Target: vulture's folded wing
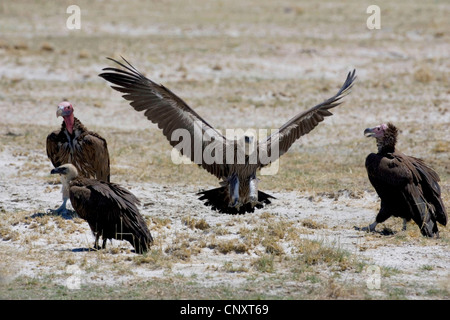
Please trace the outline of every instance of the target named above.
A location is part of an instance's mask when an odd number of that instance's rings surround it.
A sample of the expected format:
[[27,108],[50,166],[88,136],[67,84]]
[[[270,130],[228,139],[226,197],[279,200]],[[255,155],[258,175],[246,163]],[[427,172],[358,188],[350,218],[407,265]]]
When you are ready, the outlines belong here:
[[106,221],[114,227],[114,224],[121,224],[121,229],[133,231],[134,235],[144,234],[151,238],[148,228],[137,207],[141,203],[136,196],[126,189],[116,184],[89,179],[84,180],[80,179],[80,181],[90,181],[89,183],[74,185],[70,187],[71,195],[71,200],[75,210],[83,218],[91,217],[92,221]]
[[410,157],[414,159],[414,165],[421,177],[421,187],[423,191],[423,194],[427,202],[431,203],[433,206],[432,211],[435,216],[436,220],[443,225],[447,225],[448,217],[447,212],[441,197],[441,190],[439,184],[440,179],[438,175],[435,171],[425,164],[425,163],[422,159]]
[[413,182],[416,176],[414,175],[415,171],[409,164],[409,162],[406,162],[402,156],[396,156],[392,155],[388,157],[381,156],[378,154],[371,153],[366,159],[365,165],[369,178],[374,180],[389,187],[404,187],[408,184]]
[[95,173],[94,177],[99,180],[110,182],[110,162],[108,149],[106,140],[94,132],[89,131],[81,137],[81,142],[80,144],[84,150],[76,155],[81,158],[79,162],[81,167],[90,167],[90,172]]
[[48,158],[50,159],[52,163],[55,168],[60,166],[68,162],[69,156],[69,150],[67,149],[62,148],[58,145],[59,141],[59,136],[60,130],[58,130],[51,133],[47,136],[46,143],[46,150]]

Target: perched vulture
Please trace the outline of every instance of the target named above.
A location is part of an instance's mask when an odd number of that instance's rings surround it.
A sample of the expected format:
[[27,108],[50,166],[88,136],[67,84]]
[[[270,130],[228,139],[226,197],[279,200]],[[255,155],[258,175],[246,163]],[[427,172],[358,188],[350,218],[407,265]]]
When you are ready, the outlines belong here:
[[406,230],[406,222],[412,219],[419,227],[422,234],[428,237],[439,237],[437,222],[445,226],[447,222],[447,214],[442,200],[438,174],[421,159],[406,155],[395,149],[398,131],[393,124],[389,123],[366,129],[363,134],[367,137],[372,137],[376,139],[378,149],[378,153],[372,153],[367,156],[365,164],[369,179],[381,200],[381,205],[375,221],[367,227],[356,229],[368,231],[374,231],[377,224],[383,222],[392,216],[404,218],[403,230]]
[[69,191],[70,200],[77,214],[83,219],[87,221],[95,237],[94,249],[100,249],[98,242],[101,235],[103,240],[102,247],[104,250],[107,239],[125,240],[131,243],[137,253],[143,253],[148,251],[153,241],[152,237],[144,219],[138,210],[137,206],[140,202],[133,194],[124,188],[117,184],[83,177],[79,177],[76,167],[71,164],[64,164],[52,170],[50,174],[60,174],[65,189]]
[[[47,154],[52,163],[55,168],[67,163],[72,163],[77,169],[80,176],[110,182],[110,163],[108,150],[106,140],[96,133],[88,130],[74,115],[74,110],[71,102],[63,101],[58,105],[56,115],[57,117],[61,116],[64,120],[60,129],[53,132],[47,136],[46,147]],[[66,203],[69,197],[69,191],[65,190],[63,185],[62,191],[63,199],[62,205],[57,210],[48,210],[53,213],[62,214],[67,213],[66,207]]]
[[349,73],[345,82],[336,95],[308,110],[298,114],[269,136],[259,141],[248,135],[243,139],[233,139],[227,138],[209,124],[180,98],[163,85],[159,85],[150,80],[124,59],[126,65],[113,59],[109,58],[124,69],[106,67],[99,76],[112,83],[111,87],[120,92],[124,93],[123,97],[130,102],[131,106],[137,111],[144,111],[145,116],[152,122],[157,124],[172,146],[185,156],[221,180],[221,187],[199,193],[201,200],[206,200],[204,205],[210,205],[214,210],[233,214],[238,213],[253,212],[255,207],[260,208],[269,203],[272,196],[258,190],[256,174],[257,170],[269,165],[283,155],[297,139],[313,130],[325,117],[333,115],[329,110],[341,103],[340,99],[344,97],[352,86],[355,79],[355,71]]

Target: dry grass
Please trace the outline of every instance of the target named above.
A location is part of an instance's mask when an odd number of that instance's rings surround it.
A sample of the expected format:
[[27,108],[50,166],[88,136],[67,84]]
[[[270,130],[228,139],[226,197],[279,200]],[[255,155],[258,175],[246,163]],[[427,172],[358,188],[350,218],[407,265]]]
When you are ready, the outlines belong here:
[[[0,44],[2,71],[0,77],[0,155],[7,155],[0,171],[0,182],[24,183],[37,181],[49,198],[60,190],[59,178],[50,176],[51,165],[45,155],[45,138],[62,121],[54,116],[56,104],[63,99],[72,100],[80,120],[107,139],[111,157],[112,181],[136,188],[145,184],[159,184],[161,192],[153,194],[140,191],[144,196],[142,208],[156,244],[146,255],[136,256],[126,242],[109,243],[106,251],[87,251],[94,244],[87,223],[77,218],[70,220],[44,214],[41,205],[24,210],[22,204],[35,202],[20,189],[7,196],[16,207],[0,203],[0,236],[2,243],[0,270],[1,297],[9,299],[31,298],[154,298],[197,299],[224,298],[329,299],[376,298],[401,299],[415,297],[445,299],[449,297],[448,287],[427,287],[414,281],[402,282],[402,276],[410,276],[410,271],[382,268],[385,285],[380,292],[369,291],[364,284],[364,267],[369,263],[361,253],[413,245],[425,249],[449,246],[450,229],[442,227],[440,240],[424,239],[413,223],[403,232],[401,220],[391,219],[376,227],[385,234],[359,234],[351,253],[333,242],[317,240],[323,234],[333,235],[353,228],[353,221],[337,226],[316,216],[285,217],[278,209],[285,199],[277,199],[273,206],[244,217],[225,217],[200,210],[193,204],[174,205],[169,191],[192,192],[218,185],[217,179],[195,165],[174,165],[170,159],[170,146],[159,130],[136,112],[96,74],[110,64],[105,58],[123,55],[153,80],[162,83],[180,96],[210,123],[219,129],[256,127],[277,128],[295,114],[334,94],[348,70],[357,68],[358,80],[352,93],[334,114],[309,135],[300,139],[280,161],[280,169],[277,175],[260,177],[260,189],[269,192],[292,192],[311,197],[311,203],[318,206],[329,203],[332,211],[344,201],[352,207],[370,208],[376,214],[377,206],[361,200],[373,191],[364,168],[365,157],[376,150],[375,142],[363,138],[364,128],[388,121],[396,123],[401,130],[399,146],[403,152],[423,158],[440,174],[444,203],[450,208],[449,125],[448,4],[444,2],[382,2],[382,30],[368,31],[365,25],[366,16],[360,1],[319,3],[314,1],[303,2],[247,1],[214,2],[200,0],[181,9],[171,1],[114,3],[77,1],[83,12],[82,30],[67,31],[61,8],[45,1],[7,1],[0,6],[2,37]],[[67,266],[79,266],[87,279],[81,291],[71,291],[64,284]],[[12,277],[17,271],[17,260],[31,276]],[[440,269],[428,263],[415,272],[432,273]],[[212,285],[214,279],[225,279],[222,284]],[[307,215],[309,209],[295,208]],[[235,283],[241,276],[248,280]]]

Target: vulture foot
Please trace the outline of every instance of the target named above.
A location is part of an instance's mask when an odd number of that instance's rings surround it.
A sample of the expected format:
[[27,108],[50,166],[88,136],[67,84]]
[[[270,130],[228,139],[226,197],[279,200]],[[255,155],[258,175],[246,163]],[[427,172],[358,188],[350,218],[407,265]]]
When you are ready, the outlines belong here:
[[239,212],[240,207],[243,205],[242,201],[241,201],[238,199],[237,198],[234,202],[230,202],[229,205],[229,207],[236,208]]
[[60,207],[57,209],[47,209],[47,214],[56,215],[58,215],[64,217],[73,217],[75,214],[75,212],[64,207]]
[[258,198],[256,197],[250,197],[250,203],[252,207],[252,208],[258,205],[263,205],[262,202],[258,201]]
[[377,222],[375,222],[366,227],[358,227],[354,226],[355,230],[362,231],[371,232],[375,232],[375,228],[377,224]]

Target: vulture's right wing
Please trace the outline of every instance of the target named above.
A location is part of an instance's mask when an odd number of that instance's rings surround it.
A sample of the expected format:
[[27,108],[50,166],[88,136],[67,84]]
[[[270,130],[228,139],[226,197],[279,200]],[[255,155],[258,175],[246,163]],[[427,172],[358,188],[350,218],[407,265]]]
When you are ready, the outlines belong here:
[[346,80],[336,95],[309,109],[296,115],[282,126],[278,131],[267,138],[260,147],[266,148],[268,154],[272,156],[271,160],[274,162],[276,157],[273,156],[274,148],[278,147],[278,157],[286,153],[294,142],[302,136],[307,134],[316,127],[319,123],[323,121],[325,117],[333,115],[328,109],[334,108],[343,102],[339,101],[348,94],[356,78],[355,74],[356,70],[348,73]]
[[[101,73],[99,76],[112,83],[112,88],[120,92],[125,93],[123,96],[126,100],[131,100],[130,105],[137,111],[144,111],[145,116],[154,123],[156,123],[173,147],[178,147],[178,150],[196,164],[200,165],[209,172],[219,178],[222,178],[224,168],[222,164],[226,161],[205,161],[203,154],[206,148],[217,150],[217,148],[225,148],[227,142],[225,137],[216,130],[203,119],[180,98],[168,89],[162,85],[158,85],[146,77],[124,59],[128,66],[111,58],[107,58],[118,64],[125,69],[109,68],[102,69],[107,72]],[[186,137],[191,140],[180,142],[180,136],[183,141]]]
[[88,131],[81,135],[79,145],[82,148],[80,152],[73,155],[73,162],[77,163],[81,171],[87,171],[83,176],[89,177],[91,174],[95,179],[110,182],[110,162],[108,149],[106,140],[96,133],[94,132]]

